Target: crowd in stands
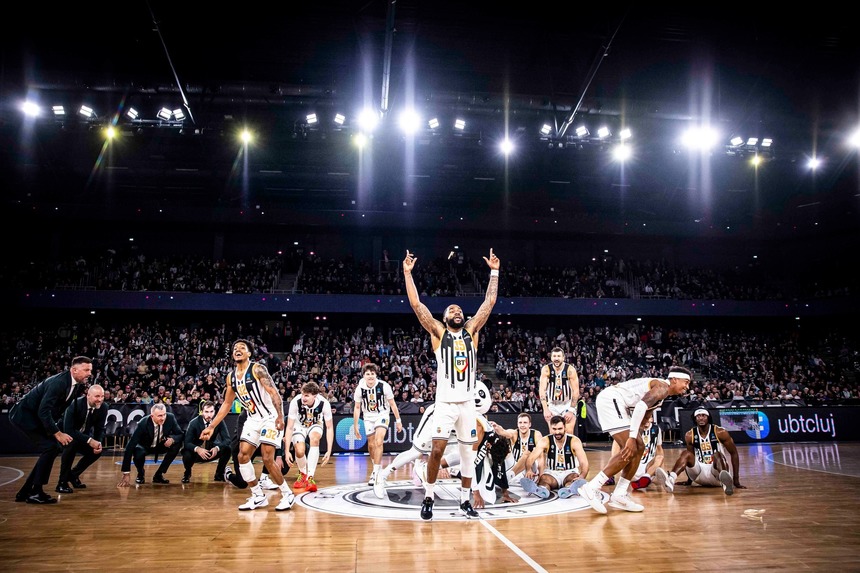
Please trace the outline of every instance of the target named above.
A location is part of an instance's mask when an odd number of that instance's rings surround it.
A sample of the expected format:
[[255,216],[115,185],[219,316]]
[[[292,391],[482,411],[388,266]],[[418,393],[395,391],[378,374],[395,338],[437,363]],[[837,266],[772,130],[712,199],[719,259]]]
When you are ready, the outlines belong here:
[[[0,385],[0,400],[8,407],[41,380],[68,367],[71,356],[82,354],[95,358],[94,379],[106,388],[106,402],[193,404],[205,399],[220,400],[226,373],[231,368],[230,345],[237,337],[251,338],[259,347],[258,360],[264,361],[286,401],[296,395],[304,382],[318,381],[328,399],[348,410],[363,364],[370,360],[380,365],[380,376],[391,383],[399,403],[433,401],[435,392],[435,364],[427,333],[405,315],[393,325],[338,326],[336,318],[327,327],[288,325],[274,330],[255,323],[209,324],[171,321],[101,323],[96,321],[55,324],[28,322],[18,331],[4,331],[1,346],[5,358]],[[539,373],[554,346],[561,347],[579,372],[582,398],[591,402],[602,388],[617,382],[642,376],[662,377],[670,365],[685,365],[696,372],[688,398],[701,401],[778,400],[809,404],[831,403],[860,398],[860,346],[855,339],[835,330],[801,336],[798,330],[713,327],[681,328],[654,326],[588,326],[534,329],[489,324],[481,334],[479,351],[481,375],[487,377],[497,401],[509,401],[528,411],[540,411],[538,392]]]
[[[122,256],[109,252],[97,256],[72,258],[58,262],[33,262],[25,267],[5,268],[2,274],[6,286],[33,289],[71,289],[173,291],[220,293],[265,293],[284,288],[281,278],[285,273],[297,276],[287,288],[304,294],[404,294],[399,258],[380,261],[359,261],[349,257],[327,258],[311,253],[255,257],[245,260],[220,260],[186,256],[152,257],[136,253]],[[506,297],[616,298],[649,298],[759,301],[819,297],[847,296],[857,292],[857,283],[846,276],[841,283],[828,282],[819,274],[804,282],[793,276],[788,282],[755,267],[724,269],[671,264],[664,261],[639,261],[620,258],[598,258],[580,265],[554,266],[528,266],[506,262],[504,279],[500,284],[500,295]],[[459,257],[424,260],[415,276],[419,290],[423,296],[454,296],[485,291],[487,279],[483,261]]]

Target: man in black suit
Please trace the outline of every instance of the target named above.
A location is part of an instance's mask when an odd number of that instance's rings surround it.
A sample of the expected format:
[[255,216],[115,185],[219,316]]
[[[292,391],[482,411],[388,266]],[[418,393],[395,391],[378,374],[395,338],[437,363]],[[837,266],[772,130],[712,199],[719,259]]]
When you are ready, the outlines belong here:
[[183,442],[184,434],[175,417],[172,413],[167,413],[165,403],[154,403],[151,408],[150,415],[142,418],[127,444],[124,454],[122,465],[123,476],[117,487],[128,487],[131,462],[133,458],[137,473],[136,484],[145,484],[145,473],[144,468],[146,455],[164,453],[164,457],[152,480],[153,483],[166,484],[170,482],[163,476],[179,452]]
[[189,483],[193,464],[204,462],[217,458],[218,462],[215,473],[214,481],[224,481],[224,472],[231,455],[230,434],[226,424],[219,424],[216,428],[212,439],[204,442],[200,437],[201,432],[208,427],[215,414],[215,404],[207,399],[202,405],[201,414],[190,421],[185,433],[185,444],[182,455],[185,470],[181,483]]
[[57,499],[44,492],[44,485],[48,483],[54,462],[60,451],[60,446],[71,444],[73,437],[59,429],[58,423],[67,407],[76,396],[92,373],[92,359],[85,356],[73,357],[70,369],[48,378],[29,391],[11,410],[9,416],[10,422],[27,435],[39,449],[41,453],[34,467],[23,486],[16,495],[15,501],[37,504],[47,504],[56,503]]
[[[63,449],[59,482],[55,492],[68,494],[75,492],[72,488],[82,489],[87,487],[80,480],[81,474],[101,456],[103,449],[103,441],[108,408],[104,401],[105,392],[102,386],[95,384],[88,389],[86,396],[77,397],[66,409],[63,420],[63,431],[73,437],[73,441]],[[81,453],[82,457],[73,469],[72,464],[77,453]]]

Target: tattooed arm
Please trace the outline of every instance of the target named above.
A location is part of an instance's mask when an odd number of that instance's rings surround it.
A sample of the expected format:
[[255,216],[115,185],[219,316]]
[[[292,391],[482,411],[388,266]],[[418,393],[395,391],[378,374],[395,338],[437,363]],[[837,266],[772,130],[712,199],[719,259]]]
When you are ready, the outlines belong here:
[[258,363],[254,363],[254,375],[260,382],[263,388],[271,397],[277,413],[276,427],[279,431],[284,429],[283,399],[276,387],[272,378],[265,365]]
[[417,288],[412,277],[412,271],[417,260],[415,256],[407,250],[406,257],[403,262],[403,270],[407,293],[409,300],[411,306],[419,320],[420,324],[436,339],[440,339],[444,327],[441,322],[433,318],[428,308],[420,301]]
[[487,290],[484,301],[476,313],[465,325],[465,329],[474,337],[478,332],[486,323],[495,304],[498,290],[498,271],[500,267],[500,261],[491,248],[489,258],[483,257],[487,263],[491,270],[491,274]]

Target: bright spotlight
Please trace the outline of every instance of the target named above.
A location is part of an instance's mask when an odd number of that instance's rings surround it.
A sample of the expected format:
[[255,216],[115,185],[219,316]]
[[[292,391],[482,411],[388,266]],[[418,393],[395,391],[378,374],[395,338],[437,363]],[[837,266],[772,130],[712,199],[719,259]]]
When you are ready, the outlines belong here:
[[364,109],[359,114],[357,119],[359,127],[364,131],[369,132],[373,131],[377,127],[380,118],[379,113],[371,109]]
[[459,119],[456,119],[454,125],[455,129],[460,130],[464,130],[466,124],[465,120],[461,119],[457,118]]
[[247,129],[243,129],[240,135],[241,141],[246,144],[251,142],[252,138],[252,136],[251,132]]
[[368,139],[365,134],[359,132],[354,136],[353,141],[356,146],[360,149],[362,149],[367,145]]
[[503,154],[508,155],[513,152],[514,146],[510,139],[506,138],[501,142],[499,147]]
[[598,130],[597,134],[599,139],[603,139],[610,136],[610,131],[607,127],[603,126],[598,129]]
[[550,125],[548,124],[543,124],[543,125],[540,130],[540,133],[545,136],[549,135],[550,134],[552,129]]
[[811,157],[813,158],[810,158],[807,164],[809,168],[809,169],[814,170],[818,168],[821,164],[821,160],[816,157]]
[[420,128],[421,119],[415,110],[407,109],[400,114],[399,120],[399,124],[402,130],[407,134],[414,134]]
[[615,146],[612,152],[613,156],[616,161],[623,162],[630,158],[632,154],[632,150],[629,145],[621,144],[616,146]]
[[624,141],[631,138],[632,136],[631,130],[628,128],[623,128],[619,134],[620,140]]
[[318,121],[317,115],[315,113],[311,113],[306,116],[306,121],[308,125],[312,125],[317,123]]
[[60,105],[54,105],[56,106],[52,106],[52,110],[55,116],[61,116],[65,115],[65,111],[64,106]]
[[35,117],[39,115],[41,110],[37,104],[28,100],[29,101],[24,101],[21,105],[21,109],[24,114],[31,117]]
[[86,105],[82,105],[80,109],[79,108],[79,113],[83,116],[87,118],[91,118],[95,115],[94,110],[90,107]]
[[684,146],[694,149],[704,151],[710,150],[717,142],[719,138],[719,134],[712,128],[706,126],[704,127],[696,127],[688,129],[682,136],[682,142]]
[[172,111],[166,107],[162,107],[157,114],[156,114],[158,118],[163,120],[165,121],[169,121],[172,115]]
[[132,120],[136,120],[139,116],[139,112],[134,108],[133,107],[128,110],[126,114],[128,118]]
[[112,140],[116,135],[116,130],[113,126],[109,126],[105,131],[105,132],[107,139]]

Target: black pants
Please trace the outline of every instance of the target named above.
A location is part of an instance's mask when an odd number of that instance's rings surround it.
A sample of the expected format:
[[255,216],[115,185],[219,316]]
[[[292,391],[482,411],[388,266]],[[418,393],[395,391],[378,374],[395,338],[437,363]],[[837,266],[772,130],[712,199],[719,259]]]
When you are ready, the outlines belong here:
[[[198,463],[205,463],[211,460],[205,460],[201,457],[193,450],[183,449],[182,454],[182,458],[184,466],[185,474],[190,475],[193,464]],[[231,446],[226,446],[219,449],[217,460],[218,460],[215,476],[223,476],[228,462],[231,457]]]
[[[84,443],[74,441],[63,449],[61,459],[61,466],[59,480],[60,483],[65,483],[79,478],[81,474],[101,456],[101,452],[96,454],[91,447]],[[72,465],[75,455],[79,453],[83,455],[72,470]]]
[[164,475],[178,454],[182,445],[182,441],[176,441],[169,448],[162,443],[155,447],[147,446],[139,444],[135,447],[133,461],[139,475],[144,475],[145,459],[148,454],[159,454],[163,453],[164,457],[155,475]]
[[27,479],[18,494],[27,496],[42,492],[44,492],[44,485],[48,483],[55,459],[60,454],[61,446],[54,436],[49,436],[42,432],[30,430],[22,430],[36,446],[40,452],[39,456]]

